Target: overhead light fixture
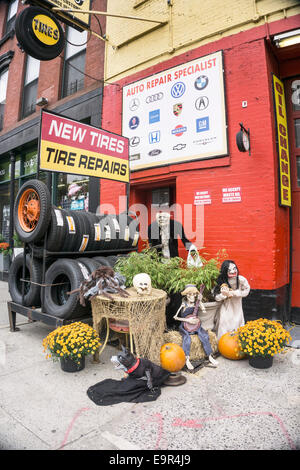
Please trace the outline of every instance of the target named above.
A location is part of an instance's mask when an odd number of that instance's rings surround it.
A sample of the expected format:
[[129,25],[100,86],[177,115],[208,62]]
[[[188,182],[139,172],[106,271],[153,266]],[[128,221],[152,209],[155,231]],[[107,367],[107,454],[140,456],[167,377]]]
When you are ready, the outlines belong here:
[[36,102],[36,105],[41,107],[47,105],[48,103],[48,99],[44,97],[39,98]]
[[275,44],[278,48],[282,48],[298,44],[300,44],[300,29],[296,29],[298,30],[295,30],[280,34],[273,37]]

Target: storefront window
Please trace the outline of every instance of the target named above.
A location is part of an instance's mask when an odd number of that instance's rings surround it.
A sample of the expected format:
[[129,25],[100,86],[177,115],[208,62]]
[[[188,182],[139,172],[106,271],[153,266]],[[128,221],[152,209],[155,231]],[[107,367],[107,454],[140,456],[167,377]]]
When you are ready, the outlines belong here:
[[84,176],[76,175],[63,174],[59,174],[57,183],[56,188],[57,193],[56,196],[56,202],[57,206],[64,209],[75,210],[84,210],[88,211],[89,189],[89,178]]
[[[10,214],[10,183],[0,184],[0,232],[3,237],[5,241],[9,242],[9,236]],[[18,190],[18,181],[16,181],[15,186],[15,195]]]

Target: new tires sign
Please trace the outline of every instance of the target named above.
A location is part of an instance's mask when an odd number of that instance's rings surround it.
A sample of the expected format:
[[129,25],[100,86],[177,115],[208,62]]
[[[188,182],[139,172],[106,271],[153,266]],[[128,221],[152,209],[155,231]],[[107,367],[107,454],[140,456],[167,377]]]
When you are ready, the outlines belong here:
[[39,163],[40,169],[51,171],[90,176],[128,183],[129,179],[128,148],[128,139],[113,133],[43,110],[41,120],[41,132],[39,146]]
[[228,155],[223,70],[223,60],[222,51],[207,56],[202,57],[151,76],[123,87],[123,110],[122,135],[128,137],[130,142],[129,155],[131,170],[135,170],[208,158]]

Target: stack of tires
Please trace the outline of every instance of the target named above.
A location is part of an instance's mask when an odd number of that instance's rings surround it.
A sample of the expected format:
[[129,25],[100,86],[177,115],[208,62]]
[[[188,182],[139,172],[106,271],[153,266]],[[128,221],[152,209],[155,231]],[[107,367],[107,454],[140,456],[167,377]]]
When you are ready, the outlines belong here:
[[[41,295],[43,290],[45,311],[49,314],[62,319],[77,319],[84,316],[90,315],[90,306],[84,307],[79,304],[78,293],[68,294],[80,287],[81,283],[94,271],[101,265],[113,267],[118,259],[118,251],[129,252],[136,249],[139,235],[137,218],[126,213],[115,215],[98,215],[83,211],[71,211],[60,209],[52,205],[49,191],[46,185],[38,180],[29,180],[21,187],[16,197],[14,209],[14,221],[16,233],[29,249],[25,257],[25,272],[23,281],[23,270],[24,258],[23,254],[18,255],[11,264],[9,274],[9,290],[12,300],[17,303],[27,306],[40,307],[42,302]],[[45,286],[42,290],[44,246],[47,250],[46,263]],[[98,256],[108,250],[115,254],[110,256]],[[57,256],[63,251],[66,256]],[[24,299],[22,292],[24,282]]]

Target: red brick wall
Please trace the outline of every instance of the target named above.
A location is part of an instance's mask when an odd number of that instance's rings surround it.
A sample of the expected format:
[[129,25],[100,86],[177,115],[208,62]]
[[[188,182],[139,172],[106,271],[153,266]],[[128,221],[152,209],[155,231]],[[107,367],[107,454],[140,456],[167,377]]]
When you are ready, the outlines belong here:
[[[0,48],[0,56],[11,50],[15,52],[14,56],[10,64],[8,82],[4,121],[4,126],[2,133],[6,132],[11,128],[19,124],[19,120],[22,97],[22,93],[24,78],[24,67],[26,54],[22,53],[17,44],[16,36],[4,42]],[[41,61],[37,96],[47,98],[49,103],[48,109],[55,107],[61,96],[61,85],[63,65],[63,52],[61,56],[49,61]],[[85,93],[87,90],[102,86],[104,59],[104,42],[95,36],[91,35],[87,44],[84,90],[81,90],[78,94]],[[2,37],[5,29],[7,5],[5,2],[0,2],[0,32]],[[94,0],[92,9],[102,11],[106,11],[107,0]],[[91,29],[100,34],[100,29],[97,21],[93,15],[91,21]],[[99,16],[103,34],[105,34],[105,16]],[[19,6],[18,15],[25,7],[19,1]],[[64,102],[74,98],[74,94],[65,98]],[[40,108],[36,107],[36,115],[40,114]],[[30,120],[35,115],[30,115],[26,120]]]
[[[266,31],[264,27],[257,27],[252,30],[232,36],[194,50],[129,77],[122,81],[121,86],[168,68],[222,49],[224,54],[225,82],[227,105],[229,157],[184,164],[133,173],[131,177],[131,202],[145,203],[145,185],[162,179],[162,186],[169,177],[176,182],[176,202],[180,204],[193,204],[194,190],[210,190],[213,204],[204,206],[204,250],[212,255],[222,248],[227,249],[228,257],[235,260],[239,267],[241,273],[247,277],[253,289],[275,289],[289,282],[288,254],[289,248],[289,226],[288,209],[279,207],[278,202],[277,173],[277,152],[276,148],[273,101],[271,82],[271,72],[276,72],[276,64],[265,44]],[[104,100],[102,128],[121,134],[122,106],[122,88],[106,87]],[[101,181],[101,202],[116,203],[117,196],[126,192],[123,184]],[[240,121],[251,131],[251,156],[238,151],[235,140]],[[226,204],[222,202],[222,188],[241,186],[242,202]],[[278,20],[277,25],[272,23],[273,33],[288,26]],[[248,104],[247,108],[242,107],[242,100],[247,100]],[[185,256],[185,251],[181,246],[180,255]]]

